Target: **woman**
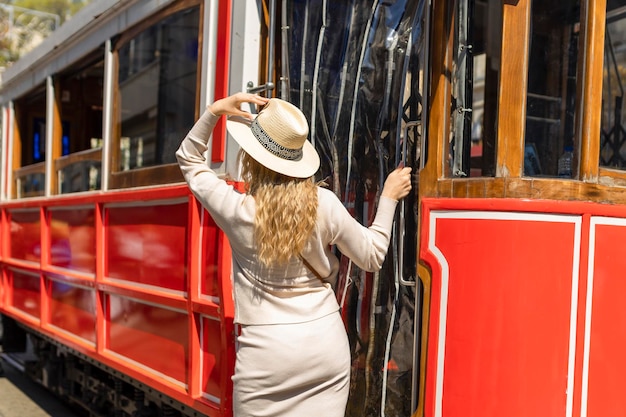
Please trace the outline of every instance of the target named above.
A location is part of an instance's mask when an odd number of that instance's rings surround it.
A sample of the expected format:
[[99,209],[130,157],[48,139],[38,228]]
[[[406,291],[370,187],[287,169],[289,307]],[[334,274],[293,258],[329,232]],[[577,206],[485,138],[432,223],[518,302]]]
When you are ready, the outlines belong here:
[[[227,236],[232,249],[235,311],[234,321],[241,326],[234,377],[233,409],[235,417],[344,416],[349,391],[350,355],[347,337],[333,289],[340,263],[330,248],[333,244],[363,270],[372,271],[380,270],[388,248],[397,201],[407,195],[411,188],[410,168],[397,168],[385,181],[374,222],[368,229],[354,220],[332,191],[317,186],[312,179],[320,164],[319,155],[308,140],[308,123],[301,111],[286,101],[261,97],[253,94],[239,93],[212,103],[184,139],[176,155],[185,178],[191,190]],[[246,193],[239,193],[209,169],[203,156],[214,126],[222,115],[232,116],[227,122],[228,130],[241,147],[242,176],[247,185]],[[256,118],[240,108],[247,102],[262,108]]]

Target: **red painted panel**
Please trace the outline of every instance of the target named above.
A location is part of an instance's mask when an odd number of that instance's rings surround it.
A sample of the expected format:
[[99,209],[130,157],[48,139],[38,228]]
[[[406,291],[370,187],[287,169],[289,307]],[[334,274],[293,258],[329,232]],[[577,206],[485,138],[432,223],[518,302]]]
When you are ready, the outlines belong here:
[[1,270],[0,271],[0,310],[2,310],[5,306],[6,293],[5,286],[5,279],[4,277],[6,273],[4,269],[3,269]]
[[592,291],[593,295],[589,352],[588,409],[587,417],[621,417],[626,415],[626,398],[624,398],[624,375],[626,375],[626,313],[624,297],[626,293],[626,281],[623,276],[626,269],[626,259],[622,242],[626,241],[626,227],[622,225],[597,225],[595,240],[595,255],[593,285]]
[[[224,97],[228,95],[229,81],[230,52],[231,36],[231,28],[232,2],[219,2],[218,16],[217,45],[217,56],[220,57],[215,68],[215,97]],[[221,162],[225,161],[226,125],[224,118],[220,118],[213,132],[211,159],[212,162]]]
[[[449,267],[447,319],[446,320],[442,410],[445,417],[472,417],[521,416],[564,417],[566,408],[570,312],[575,224],[531,221],[479,219],[438,219],[436,227],[436,245],[441,251]],[[436,308],[430,314],[439,314]]]
[[50,312],[49,315],[51,324],[95,344],[96,340],[95,332],[96,328],[95,299],[95,291],[93,290],[82,288],[63,282],[55,281],[51,281],[51,295],[49,305]]
[[142,303],[128,298],[111,295],[107,295],[108,319],[106,326],[106,345],[107,349],[181,382],[186,384],[188,380],[188,340],[188,317],[186,312],[180,312]]
[[28,274],[15,271],[11,271],[13,287],[11,305],[19,310],[40,319],[41,305],[40,296],[40,279],[39,275]]
[[208,223],[203,229],[202,247],[204,252],[205,261],[204,276],[200,284],[200,290],[202,294],[217,297],[220,295],[218,276],[219,268],[218,261],[219,251],[224,249],[219,246],[220,233],[222,233],[206,211],[205,210],[205,215],[208,219]]
[[10,252],[9,256],[16,259],[24,260],[39,263],[41,254],[41,239],[40,218],[39,209],[33,210],[14,210],[10,211],[10,243],[9,248]]
[[186,291],[186,255],[187,251],[186,234],[188,215],[187,202],[178,204],[131,207],[107,207],[106,248],[108,255],[106,259],[108,277],[121,279],[178,291]]
[[[222,335],[219,321],[203,317],[202,320],[202,376],[203,392],[220,399],[222,385],[226,382],[221,379],[222,372],[221,368],[224,364],[221,357]],[[231,383],[229,379],[227,383]]]
[[95,274],[95,227],[94,210],[89,208],[65,208],[63,209],[54,209],[50,211],[51,219],[51,240],[50,244],[51,250],[50,262],[52,265],[71,269],[77,271]]

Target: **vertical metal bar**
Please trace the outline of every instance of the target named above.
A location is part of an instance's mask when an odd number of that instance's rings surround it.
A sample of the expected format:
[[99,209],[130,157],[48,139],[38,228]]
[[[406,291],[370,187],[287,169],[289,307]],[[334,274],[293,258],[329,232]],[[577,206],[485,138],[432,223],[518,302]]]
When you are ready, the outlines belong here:
[[[203,244],[203,229],[202,224],[204,211],[195,198],[191,194],[188,198],[188,217],[187,228],[189,232],[187,238],[187,243],[189,250],[186,260],[187,264],[187,302],[189,355],[188,389],[191,396],[195,398],[202,396],[203,362],[202,351],[203,335],[204,329],[202,316],[194,312],[194,304],[200,300],[201,287],[200,282],[202,278],[202,257],[205,252],[202,248]],[[199,333],[196,329],[200,329]]]
[[53,150],[55,117],[54,119],[55,93],[54,83],[51,75],[46,78],[46,127],[45,160],[45,190],[44,194],[46,197],[50,197],[52,193],[52,186],[51,179],[53,176],[53,169],[54,157]]
[[106,191],[109,187],[109,177],[111,170],[111,161],[113,141],[112,128],[113,95],[114,65],[114,59],[112,49],[112,44],[110,38],[105,42],[104,55],[104,71],[103,94],[102,146],[101,175],[101,190]]
[[95,245],[96,267],[94,296],[95,296],[96,334],[96,350],[97,354],[102,354],[105,350],[107,346],[107,333],[106,326],[109,310],[106,300],[106,294],[100,289],[100,285],[103,281],[107,273],[106,266],[106,259],[108,255],[106,248],[106,240],[105,227],[107,226],[105,206],[101,203],[95,203],[94,207],[95,229]]
[[[220,54],[219,67],[216,60],[215,65],[214,95],[221,98],[229,95],[229,83],[230,79],[229,72],[231,68],[231,59],[234,55],[231,50],[234,34],[232,25],[234,4],[229,1],[218,1],[216,20],[217,27],[216,50]],[[218,122],[213,131],[213,138],[211,142],[210,157],[211,163],[222,163],[226,161],[226,145],[227,136],[225,119],[221,118]]]
[[[431,74],[430,55],[432,0],[424,0],[423,19],[424,22],[422,42],[422,54],[421,73],[423,78],[421,80],[422,87],[421,140],[419,145],[419,172],[424,168],[427,158],[427,145],[429,118],[430,74]],[[419,276],[420,267],[419,263],[419,259],[415,259],[416,264],[416,276],[414,322],[413,337],[413,359],[411,389],[411,412],[415,413],[418,409],[419,404],[421,373],[421,353],[422,341],[421,328],[423,305],[424,300],[422,294],[423,288],[422,281]],[[417,244],[419,248],[419,238]]]
[[[267,77],[268,83],[270,82],[275,85],[273,73],[274,69],[273,65],[274,57],[275,28],[276,4],[276,0],[269,0],[269,37],[268,54],[267,73]],[[269,89],[265,90],[269,93]]]
[[466,112],[471,110],[466,107],[468,56],[470,48],[468,44],[468,29],[469,25],[468,6],[468,0],[458,0],[458,8],[457,19],[458,35],[453,84],[453,94],[456,101],[456,109],[454,109],[453,118],[454,132],[452,176],[467,176],[463,162],[465,150],[465,126]]
[[281,98],[284,100],[289,100],[290,92],[290,74],[288,42],[289,38],[289,29],[287,17],[287,1],[283,0],[281,10],[281,66],[280,89]]
[[427,158],[427,145],[429,118],[430,76],[431,72],[430,57],[431,16],[432,12],[432,0],[426,0],[427,4],[425,6],[424,31],[425,37],[423,40],[423,48],[422,83],[423,87],[422,96],[422,129],[421,131],[423,140],[421,141],[420,148],[420,162],[419,166],[420,170],[424,168]]
[[8,133],[9,120],[8,122],[9,114],[6,106],[1,106],[0,111],[3,113],[0,117],[1,122],[0,129],[0,157],[1,155],[0,164],[0,169],[3,174],[0,177],[0,201],[4,200],[6,195],[5,192],[6,176],[8,160],[6,151],[7,147]]
[[15,106],[12,100],[9,105],[10,122],[9,129],[8,143],[6,148],[7,152],[6,160],[8,165],[6,172],[6,198],[10,200],[12,195],[13,179],[14,158],[13,154],[15,138],[15,126],[16,122],[15,111]]
[[215,82],[217,55],[218,22],[219,10],[219,0],[205,0],[204,15],[203,35],[202,56],[204,61],[200,63],[201,73],[201,91],[205,92],[200,96],[200,115],[203,112],[207,104],[215,100]]
[[306,0],[305,4],[304,25],[301,52],[300,75],[300,108],[302,109],[304,105],[305,86],[306,64],[306,50],[308,30],[309,18],[309,10],[310,0]]
[[0,201],[8,200],[8,186],[9,172],[12,166],[12,159],[10,149],[10,141],[12,136],[11,134],[12,130],[11,101],[8,104],[0,109],[2,111],[3,115],[2,119],[1,148],[0,154],[2,155],[1,165],[1,172],[3,173],[0,184]]
[[40,225],[40,267],[41,269],[39,274],[40,290],[40,327],[46,327],[50,322],[50,304],[49,299],[51,294],[51,290],[48,279],[43,271],[45,269],[50,265],[50,251],[51,235],[50,226],[51,228],[50,216],[45,206],[39,207]]
[[348,136],[347,163],[346,184],[344,197],[344,201],[347,202],[349,197],[350,189],[350,182],[352,166],[353,140],[354,132],[356,121],[355,122],[357,101],[360,84],[358,81],[361,77],[361,72],[363,67],[363,63],[368,44],[368,35],[379,4],[379,0],[375,0],[372,5],[364,33],[357,69],[357,74],[355,78],[356,82],[354,84],[352,103],[352,107],[350,113],[350,124]]
[[323,43],[325,37],[327,8],[327,0],[323,0],[322,17],[322,25],[321,25],[318,39],[316,56],[314,68],[314,74],[312,84],[312,105],[310,125],[310,135],[311,141],[315,146],[316,134],[316,125],[317,99],[318,81],[321,58],[321,51]]

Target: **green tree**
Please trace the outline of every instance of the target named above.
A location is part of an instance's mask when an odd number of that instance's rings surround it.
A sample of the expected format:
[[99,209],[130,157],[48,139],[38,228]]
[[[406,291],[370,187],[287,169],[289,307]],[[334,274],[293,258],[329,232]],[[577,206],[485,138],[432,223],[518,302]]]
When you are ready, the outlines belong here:
[[31,50],[43,39],[56,29],[57,25],[61,25],[80,9],[93,0],[0,0],[0,67],[5,67],[16,61],[21,56]]
[[81,8],[88,3],[83,1],[63,0],[15,0],[11,3],[16,6],[37,11],[55,14],[55,15],[59,16],[61,24],[63,23]]

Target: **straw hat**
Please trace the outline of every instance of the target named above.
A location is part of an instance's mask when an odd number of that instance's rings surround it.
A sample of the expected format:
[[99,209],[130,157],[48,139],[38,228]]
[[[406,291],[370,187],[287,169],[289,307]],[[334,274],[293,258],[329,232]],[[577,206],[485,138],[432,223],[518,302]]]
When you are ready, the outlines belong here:
[[307,178],[313,176],[317,171],[320,165],[320,158],[313,145],[307,139],[309,131],[308,123],[303,113],[294,105],[286,101],[276,98],[271,98],[261,110],[254,121],[239,117],[231,117],[227,122],[227,130],[244,150],[249,155],[265,167],[284,175],[297,178]]

